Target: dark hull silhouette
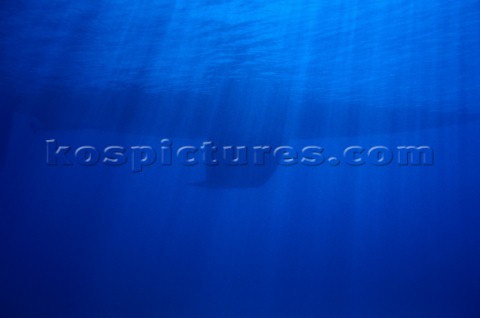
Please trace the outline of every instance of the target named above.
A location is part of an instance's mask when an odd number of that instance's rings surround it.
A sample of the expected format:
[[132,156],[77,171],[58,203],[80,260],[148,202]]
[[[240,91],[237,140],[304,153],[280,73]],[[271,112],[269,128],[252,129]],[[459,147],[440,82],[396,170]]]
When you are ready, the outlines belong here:
[[[304,103],[296,106],[289,96],[280,92],[269,99],[250,101],[246,95],[234,90],[227,91],[224,96],[216,97],[178,93],[148,94],[139,89],[130,89],[114,91],[79,92],[60,90],[44,90],[36,95],[29,95],[10,89],[2,93],[1,126],[2,144],[7,144],[15,112],[29,118],[32,131],[71,131],[88,129],[174,139],[209,140],[214,141],[216,145],[268,145],[274,147],[288,144],[293,140],[334,138],[393,133],[460,125],[480,119],[480,114],[463,111],[443,111],[418,107],[372,107],[349,103],[341,103],[322,105],[320,101],[305,99]],[[272,161],[265,166],[221,166],[206,167],[206,180],[196,185],[220,188],[245,187],[255,187],[263,185],[274,173],[276,166]],[[258,103],[258,107],[251,107],[251,103]]]

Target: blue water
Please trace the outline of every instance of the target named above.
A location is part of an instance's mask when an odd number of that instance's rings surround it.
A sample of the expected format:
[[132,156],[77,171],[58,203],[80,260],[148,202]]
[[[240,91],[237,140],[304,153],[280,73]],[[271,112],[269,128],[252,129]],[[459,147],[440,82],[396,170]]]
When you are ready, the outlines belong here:
[[[479,0],[372,1],[332,0],[224,1],[220,0],[134,1],[3,1],[0,9],[0,317],[356,317],[480,317],[480,76],[480,4]],[[434,150],[434,164],[417,166],[386,165],[338,166],[275,165],[255,167],[153,164],[134,174],[130,165],[47,165],[46,140],[56,139],[59,145],[96,147],[150,145],[160,151],[160,140],[171,139],[174,148],[185,145],[199,146],[208,139],[220,145],[322,146],[328,155],[339,155],[348,146],[428,146]]]

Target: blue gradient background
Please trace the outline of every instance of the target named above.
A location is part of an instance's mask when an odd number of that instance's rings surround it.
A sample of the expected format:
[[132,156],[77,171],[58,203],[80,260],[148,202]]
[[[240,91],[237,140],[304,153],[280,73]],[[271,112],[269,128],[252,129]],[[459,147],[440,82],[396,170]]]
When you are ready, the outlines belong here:
[[[479,185],[480,132],[480,1],[372,1],[289,1],[63,1],[3,0],[0,5],[0,317],[432,317],[480,317],[480,219]],[[206,139],[232,143],[289,144],[293,146],[319,145],[335,155],[349,145],[429,145],[435,150],[435,163],[432,167],[364,166],[278,167],[272,174],[261,171],[256,175],[225,171],[216,175],[216,186],[201,185],[207,172],[201,167],[147,167],[143,173],[133,174],[128,167],[50,167],[45,164],[45,140],[54,138],[68,145],[158,145],[161,138],[171,138],[175,144],[199,144]]]

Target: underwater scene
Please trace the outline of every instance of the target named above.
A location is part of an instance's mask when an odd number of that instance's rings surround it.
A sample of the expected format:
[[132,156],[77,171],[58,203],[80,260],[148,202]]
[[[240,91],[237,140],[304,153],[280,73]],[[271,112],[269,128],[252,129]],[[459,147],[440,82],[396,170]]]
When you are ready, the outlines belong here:
[[194,0],[82,1],[2,0],[0,8],[0,318],[151,318],[242,318],[246,317],[311,318],[480,318],[480,0],[388,0],[366,1],[342,0]]

